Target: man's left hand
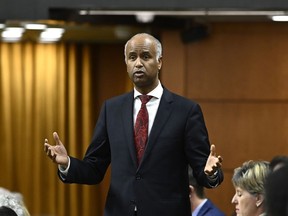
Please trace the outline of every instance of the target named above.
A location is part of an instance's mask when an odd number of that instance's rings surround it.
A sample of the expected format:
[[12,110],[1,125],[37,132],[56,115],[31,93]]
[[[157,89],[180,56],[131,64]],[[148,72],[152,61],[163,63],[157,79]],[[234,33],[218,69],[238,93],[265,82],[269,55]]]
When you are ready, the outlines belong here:
[[214,144],[212,144],[210,150],[210,154],[207,160],[204,170],[205,174],[209,176],[213,176],[217,171],[219,169],[222,167],[222,162],[223,160],[221,156],[219,154],[217,157],[216,152],[216,148]]

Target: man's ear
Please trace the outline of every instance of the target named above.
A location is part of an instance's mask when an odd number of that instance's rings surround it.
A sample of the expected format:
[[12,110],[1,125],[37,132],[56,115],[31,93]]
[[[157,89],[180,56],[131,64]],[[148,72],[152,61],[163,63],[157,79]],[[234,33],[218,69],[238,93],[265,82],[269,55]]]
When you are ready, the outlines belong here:
[[162,57],[159,57],[158,60],[158,70],[160,70],[162,66]]
[[191,196],[194,192],[195,190],[193,186],[191,185],[189,185],[189,193],[190,191],[189,196]]
[[259,207],[261,206],[264,201],[264,195],[263,194],[260,194],[256,195],[256,206]]

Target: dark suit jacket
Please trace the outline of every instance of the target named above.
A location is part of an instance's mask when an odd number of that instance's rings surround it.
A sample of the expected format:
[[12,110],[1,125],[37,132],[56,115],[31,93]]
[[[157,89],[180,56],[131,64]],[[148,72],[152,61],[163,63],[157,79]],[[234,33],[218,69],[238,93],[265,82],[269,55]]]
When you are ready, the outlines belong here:
[[137,208],[137,216],[191,216],[189,196],[188,163],[193,169],[194,175],[202,185],[208,188],[223,181],[223,173],[218,171],[218,178],[216,182],[210,183],[203,171],[210,152],[210,146],[207,132],[202,113],[198,104],[168,91],[165,87],[163,93],[142,161],[138,167],[137,163],[133,135],[133,92],[128,93],[108,100],[103,104],[94,132],[93,137],[83,160],[70,157],[71,162],[68,174],[64,181],[68,183],[96,184],[101,182],[111,161],[111,180],[105,208],[105,216],[129,216],[134,214],[135,205]]
[[205,203],[201,208],[200,211],[199,211],[197,216],[225,216],[225,214],[220,210],[208,199]]

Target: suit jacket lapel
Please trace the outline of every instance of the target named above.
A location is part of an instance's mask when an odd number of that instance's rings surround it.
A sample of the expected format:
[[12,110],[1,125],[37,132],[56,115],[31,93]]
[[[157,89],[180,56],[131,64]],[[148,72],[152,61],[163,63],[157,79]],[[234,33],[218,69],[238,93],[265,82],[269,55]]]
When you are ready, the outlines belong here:
[[207,200],[201,208],[198,214],[199,216],[203,216],[201,215],[205,216],[205,215],[208,211],[209,209],[210,211],[211,205],[211,204],[209,200]]
[[129,93],[123,102],[122,111],[122,117],[123,125],[125,132],[125,134],[129,151],[133,162],[136,167],[138,166],[137,163],[135,147],[134,142],[133,116],[134,96],[133,91]]

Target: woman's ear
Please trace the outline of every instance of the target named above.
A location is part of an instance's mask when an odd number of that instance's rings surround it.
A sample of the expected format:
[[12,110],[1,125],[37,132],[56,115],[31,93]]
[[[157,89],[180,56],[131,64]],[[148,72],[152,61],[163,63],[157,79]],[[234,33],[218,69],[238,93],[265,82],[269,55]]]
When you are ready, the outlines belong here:
[[259,207],[261,206],[264,201],[264,195],[262,194],[257,194],[256,197],[256,206]]

